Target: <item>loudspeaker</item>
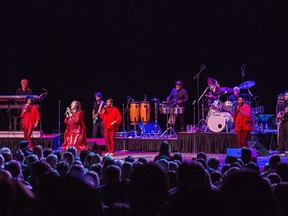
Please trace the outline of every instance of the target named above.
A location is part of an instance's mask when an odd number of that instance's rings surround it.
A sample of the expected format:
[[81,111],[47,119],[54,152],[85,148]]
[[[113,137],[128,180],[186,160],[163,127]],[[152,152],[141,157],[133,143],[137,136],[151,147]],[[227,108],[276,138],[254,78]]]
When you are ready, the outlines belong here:
[[103,138],[87,138],[86,141],[88,148],[88,150],[90,150],[94,152],[95,153],[99,154],[100,156],[102,155],[102,151],[106,150],[106,148],[105,139]]
[[258,150],[257,151],[257,156],[269,156],[269,152],[263,145],[256,141],[249,141],[248,144],[249,148],[254,149]]

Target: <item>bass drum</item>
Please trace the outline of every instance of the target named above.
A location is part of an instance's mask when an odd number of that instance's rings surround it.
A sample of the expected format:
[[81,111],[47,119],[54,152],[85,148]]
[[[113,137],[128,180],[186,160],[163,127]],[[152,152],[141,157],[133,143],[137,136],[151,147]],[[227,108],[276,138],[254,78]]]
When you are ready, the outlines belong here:
[[140,102],[138,101],[134,101],[130,103],[130,124],[138,124],[138,123],[140,119]]
[[146,124],[150,122],[150,114],[151,110],[150,106],[150,102],[145,101],[141,101],[140,106],[140,117],[143,124]]
[[209,116],[207,121],[207,125],[210,130],[214,132],[220,132],[224,130],[228,131],[227,132],[232,129],[233,125],[233,119],[230,113],[226,112],[215,112],[210,116]]

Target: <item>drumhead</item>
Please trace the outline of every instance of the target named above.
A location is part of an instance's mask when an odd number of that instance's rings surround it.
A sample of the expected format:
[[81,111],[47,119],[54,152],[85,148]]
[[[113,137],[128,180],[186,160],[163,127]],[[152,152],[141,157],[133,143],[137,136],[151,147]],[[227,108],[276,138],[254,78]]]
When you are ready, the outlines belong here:
[[226,124],[225,117],[220,113],[213,113],[208,119],[207,124],[209,129],[214,132],[220,132],[225,128]]

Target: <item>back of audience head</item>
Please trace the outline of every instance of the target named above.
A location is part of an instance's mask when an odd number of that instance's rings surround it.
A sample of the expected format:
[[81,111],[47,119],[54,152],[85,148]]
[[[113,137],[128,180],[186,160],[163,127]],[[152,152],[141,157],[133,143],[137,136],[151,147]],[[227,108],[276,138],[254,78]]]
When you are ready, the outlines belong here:
[[40,145],[36,145],[33,149],[32,153],[38,156],[39,159],[43,158],[43,147]]
[[142,156],[143,157],[139,157],[138,160],[140,162],[143,164],[145,164],[149,163],[148,159],[147,158]]
[[84,178],[83,178],[85,182],[93,188],[98,188],[100,184],[100,180],[98,174],[96,172],[92,171],[89,171],[84,174]]
[[209,158],[207,163],[208,167],[212,169],[213,170],[217,170],[220,164],[220,162],[218,158],[214,156],[210,158]]
[[29,166],[33,163],[38,161],[38,159],[37,155],[33,154],[29,155],[26,157],[26,164]]
[[165,140],[166,141],[161,142],[159,150],[160,155],[164,155],[169,156],[171,152],[171,150],[169,142]]
[[175,161],[169,161],[168,164],[168,166],[169,164],[168,169],[172,171],[176,171],[176,173],[179,167],[178,163]]
[[22,177],[19,175],[23,174],[20,172],[22,172],[21,170],[21,166],[20,162],[15,160],[13,160],[9,161],[7,164],[6,162],[5,169],[10,172],[13,178],[17,178]]
[[207,159],[207,155],[203,152],[198,152],[196,155],[196,159],[202,158],[205,162],[206,164]]
[[133,163],[135,160],[135,158],[133,156],[129,155],[130,156],[126,156],[124,160],[125,162],[129,162]]
[[77,148],[74,146],[69,146],[67,150],[69,152],[71,152],[74,157],[77,155]]
[[104,171],[104,175],[106,183],[106,184],[109,183],[120,182],[121,180],[121,170],[119,166],[115,165],[111,164],[113,165],[109,165]]
[[281,177],[276,173],[271,173],[266,177],[270,180],[271,184],[277,184],[282,182]]
[[85,170],[83,165],[75,164],[73,164],[70,168],[68,174],[68,175],[76,178],[83,179],[84,173],[85,175]]
[[23,154],[22,149],[21,151],[20,149],[16,151],[15,154],[14,159],[18,161],[22,164],[24,163],[25,159],[24,152]]
[[72,153],[67,151],[63,154],[63,161],[65,161],[71,166],[72,165],[74,161],[74,157]]
[[102,174],[102,169],[103,165],[100,163],[94,163],[96,164],[92,164],[90,168],[90,171],[93,171],[97,173],[100,178],[101,178]]
[[57,167],[58,162],[58,158],[55,154],[51,153],[53,154],[49,154],[46,158],[47,159],[45,159],[48,164],[50,164],[50,166],[54,169],[58,168]]
[[132,174],[132,168],[133,166],[131,162],[124,162],[121,168],[121,179],[130,179]]
[[5,160],[3,156],[2,155],[1,153],[0,155],[0,169],[3,169],[4,168]]
[[231,164],[235,162],[239,162],[238,161],[237,157],[229,155],[228,154],[225,158],[225,164]]
[[167,159],[160,159],[158,160],[154,163],[162,169],[162,170],[166,172],[167,171],[169,167],[169,163]]
[[222,213],[221,215],[225,216],[232,215],[241,216],[245,215],[249,216],[262,215],[277,215],[276,203],[272,193],[272,191],[268,181],[265,180],[257,173],[244,168],[244,169],[232,173],[225,178],[221,187],[222,201]]
[[288,182],[288,164],[283,162],[281,162],[277,164],[276,167],[276,172],[281,178],[282,182]]
[[[88,150],[82,150],[80,153],[79,158],[80,156],[80,161],[81,161],[83,165],[86,157],[91,151],[87,149]],[[76,154],[75,156],[74,154],[74,160],[75,158]]]
[[45,159],[48,155],[53,153],[53,150],[50,148],[45,148],[43,151],[43,156]]
[[251,149],[247,147],[243,147],[241,150],[241,159],[245,165],[246,164],[249,163],[251,161],[252,153]]
[[144,164],[137,168],[132,174],[129,187],[130,196],[129,197],[129,201],[131,208],[131,215],[157,215],[164,204],[165,203],[168,190],[168,182],[166,173],[154,164]]
[[70,164],[65,161],[60,161],[57,165],[57,172],[58,172],[60,176],[64,176],[68,174],[70,166]]
[[279,155],[274,155],[270,157],[269,162],[269,166],[274,169],[276,168],[277,164],[281,162],[281,159]]
[[183,157],[182,153],[178,152],[177,152],[173,154],[173,160],[177,160],[181,162],[183,161]]

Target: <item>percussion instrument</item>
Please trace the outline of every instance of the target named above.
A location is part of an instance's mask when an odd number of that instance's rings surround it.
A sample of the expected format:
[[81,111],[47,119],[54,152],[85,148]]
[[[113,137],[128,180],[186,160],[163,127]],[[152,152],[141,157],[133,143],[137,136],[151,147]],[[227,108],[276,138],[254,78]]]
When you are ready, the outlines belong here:
[[220,85],[217,81],[218,80],[216,80],[212,78],[208,77],[207,80],[208,86],[210,90],[214,93],[219,94],[221,94]]
[[239,85],[240,90],[241,89],[248,89],[254,86],[255,85],[255,81],[246,81],[242,83]]
[[226,112],[216,112],[214,113],[208,117],[207,121],[207,125],[210,130],[214,132],[222,132],[225,128],[227,133],[233,126],[233,119],[230,113]]
[[204,96],[209,98],[216,99],[218,97],[214,95],[210,93],[211,94],[204,94]]
[[161,103],[159,105],[159,110],[161,114],[165,114],[169,113],[170,109],[170,107],[168,105]]
[[211,108],[214,110],[221,111],[222,107],[223,107],[223,103],[218,99],[216,100],[214,100],[211,105]]
[[172,107],[171,110],[172,114],[177,114],[175,115],[179,114],[183,114],[184,112],[184,107],[175,106],[177,107]]
[[264,106],[257,106],[259,107],[252,108],[252,115],[257,115],[265,113],[264,112]]
[[135,125],[136,123],[137,125],[140,119],[140,102],[138,101],[132,101],[130,104],[130,123]]
[[140,117],[143,124],[148,124],[146,123],[150,122],[150,113],[151,109],[150,106],[150,102],[148,101],[141,101],[140,106]]
[[228,87],[220,87],[220,91],[222,92],[231,93],[233,92],[233,89]]
[[233,103],[231,101],[227,100],[228,101],[225,101],[223,106],[223,110],[228,112],[232,112],[233,108]]

